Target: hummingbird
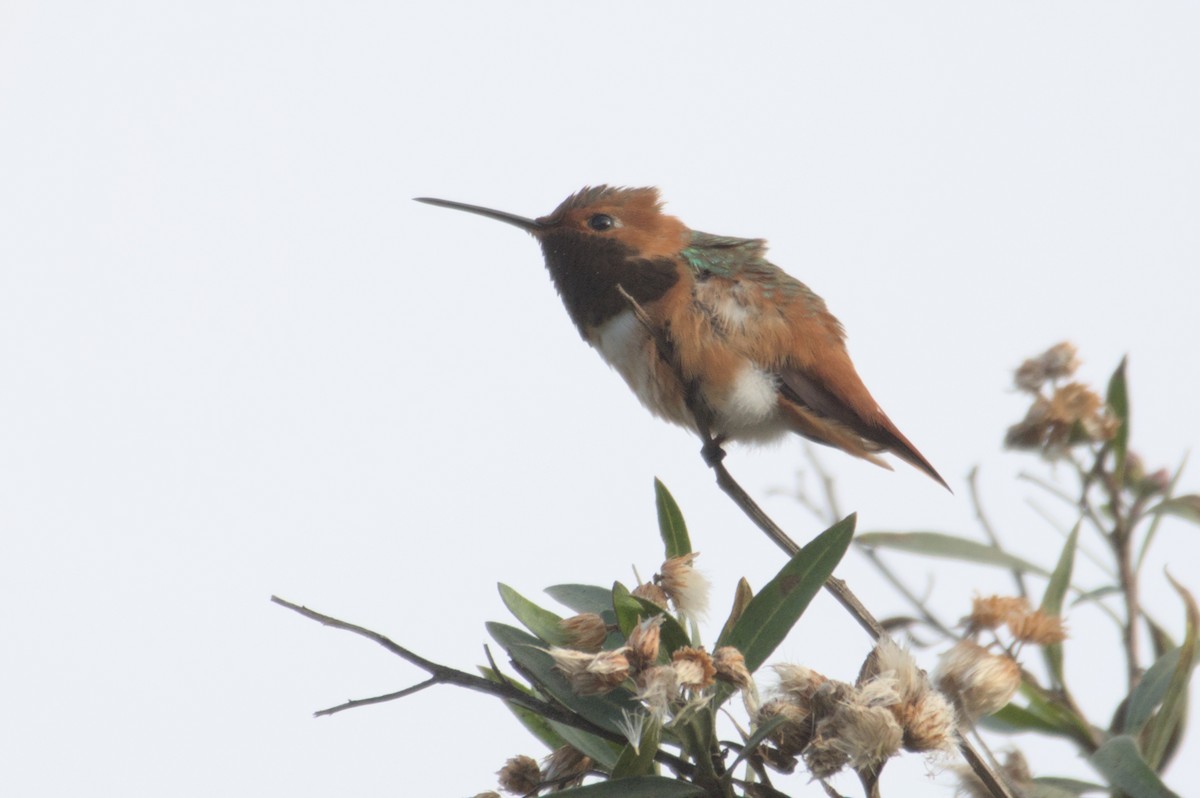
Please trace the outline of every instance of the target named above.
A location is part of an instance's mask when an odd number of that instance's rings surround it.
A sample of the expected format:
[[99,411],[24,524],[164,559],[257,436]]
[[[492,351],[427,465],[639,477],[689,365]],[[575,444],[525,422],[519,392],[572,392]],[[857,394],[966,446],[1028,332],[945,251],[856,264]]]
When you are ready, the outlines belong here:
[[[580,335],[616,370],[646,407],[660,418],[699,432],[694,407],[703,412],[718,452],[725,441],[767,442],[792,433],[890,469],[879,453],[888,452],[918,468],[949,490],[947,483],[886,415],[864,385],[848,355],[843,327],[814,291],[767,260],[765,240],[715,235],[689,229],[682,221],[663,212],[658,188],[587,187],[568,197],[550,214],[532,219],[485,207],[423,196],[418,202],[464,211],[514,225],[539,241],[551,279]],[[639,319],[629,298],[645,313]],[[662,350],[669,343],[671,358]]]

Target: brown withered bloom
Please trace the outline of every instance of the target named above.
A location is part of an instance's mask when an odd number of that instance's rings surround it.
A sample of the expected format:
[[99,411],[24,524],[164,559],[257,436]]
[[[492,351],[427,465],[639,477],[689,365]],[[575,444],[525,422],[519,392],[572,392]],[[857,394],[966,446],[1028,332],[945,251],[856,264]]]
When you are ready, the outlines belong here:
[[903,731],[892,713],[885,707],[865,705],[854,701],[839,708],[830,721],[830,729],[818,728],[818,735],[829,740],[831,744],[846,754],[849,765],[856,770],[877,770],[884,761],[898,752],[903,741]]
[[535,759],[525,755],[519,755],[509,759],[498,773],[500,789],[513,794],[522,796],[536,794],[542,782],[541,772]]
[[1043,646],[1059,643],[1066,639],[1066,633],[1061,616],[1047,614],[1040,610],[1036,610],[1019,616],[1011,617],[1007,620],[1008,629],[1017,640]]
[[634,696],[645,704],[652,716],[660,720],[667,714],[678,695],[679,682],[674,667],[670,665],[658,665],[644,670],[637,675],[637,691]]
[[644,669],[655,664],[659,655],[661,635],[661,627],[664,620],[664,615],[656,615],[636,625],[627,639],[627,651],[626,655],[635,671]]
[[[889,638],[882,638],[865,661],[859,677],[859,690],[870,704],[870,686],[878,683],[877,698],[872,702],[887,707],[903,731],[903,747],[908,751],[925,753],[951,750],[956,740],[957,718],[952,705],[946,697],[932,687],[925,672],[919,668],[911,653]],[[887,698],[888,689],[895,695],[895,701]]]
[[752,676],[745,664],[743,653],[733,646],[723,646],[716,649],[713,654],[713,662],[716,672],[717,679],[734,685],[741,689],[746,689],[753,681]]
[[580,785],[584,777],[592,767],[592,760],[570,745],[563,745],[542,760],[542,783],[552,792]]
[[1006,434],[1005,445],[1016,449],[1039,449],[1047,457],[1059,456],[1068,447],[1077,443],[1102,442],[1111,439],[1119,427],[1119,422],[1100,396],[1087,386],[1080,383],[1068,383],[1056,389],[1049,399],[1040,394],[1036,396],[1024,419],[1011,427]]
[[580,695],[591,695],[608,693],[623,683],[630,673],[630,664],[626,656],[626,650],[603,651],[593,654],[555,647],[550,649],[549,653],[555,662],[555,667],[568,679],[574,692]]
[[814,778],[823,779],[829,778],[844,768],[849,761],[849,755],[838,745],[836,740],[818,733],[801,754],[806,767]]
[[1026,360],[1014,373],[1014,382],[1019,389],[1036,394],[1047,381],[1052,382],[1072,375],[1079,366],[1076,347],[1068,342],[1062,342],[1036,357]]
[[709,583],[706,577],[694,569],[693,562],[699,556],[699,552],[694,552],[669,559],[663,563],[656,580],[658,584],[669,598],[678,612],[693,618],[705,614],[708,606]]
[[966,620],[969,632],[973,632],[983,629],[995,630],[1008,623],[1011,618],[1025,616],[1030,610],[1028,600],[1022,597],[992,595],[987,597],[974,597],[972,603],[972,611]]
[[762,725],[778,715],[786,719],[767,737],[784,757],[793,757],[801,753],[812,739],[815,729],[815,720],[808,709],[786,699],[774,699],[763,704],[755,719],[757,725]]
[[650,601],[665,610],[669,609],[669,598],[662,588],[652,582],[646,582],[639,585],[631,591],[631,595]]
[[564,619],[558,624],[565,635],[569,648],[590,652],[599,651],[608,636],[608,628],[601,616],[595,613],[582,613]]
[[703,648],[681,647],[672,652],[672,664],[675,670],[679,684],[682,688],[694,691],[702,690],[712,685],[715,681],[716,671],[712,658]]
[[972,720],[991,714],[1005,706],[1019,688],[1021,681],[1020,667],[1008,654],[992,654],[974,641],[965,640],[959,642],[942,656],[938,671],[937,684],[944,692],[956,698],[963,712]]
[[779,689],[791,700],[802,705],[810,705],[818,688],[829,680],[821,674],[805,666],[789,663],[781,663],[771,666],[779,678]]

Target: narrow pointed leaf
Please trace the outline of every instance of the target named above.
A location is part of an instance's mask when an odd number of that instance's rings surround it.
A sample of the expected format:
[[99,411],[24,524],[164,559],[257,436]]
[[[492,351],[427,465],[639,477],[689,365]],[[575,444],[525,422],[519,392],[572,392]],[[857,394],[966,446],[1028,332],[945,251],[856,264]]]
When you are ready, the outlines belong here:
[[1089,762],[1108,780],[1111,786],[1138,798],[1181,798],[1164,784],[1141,756],[1132,737],[1122,735],[1111,739],[1103,745],[1089,758]]
[[619,756],[619,746],[615,743],[574,727],[554,721],[548,721],[549,726],[569,744],[582,753],[590,758],[602,768],[610,771],[616,763]]
[[642,736],[636,751],[632,745],[627,745],[623,748],[617,761],[613,767],[611,773],[614,779],[631,776],[652,775],[655,766],[654,757],[658,750],[660,737],[660,727],[658,723],[648,721],[644,726]]
[[737,648],[744,655],[747,668],[754,672],[786,637],[845,553],[854,534],[856,516],[852,514],[823,532],[801,549],[752,599],[724,642]]
[[783,714],[773,716],[758,726],[755,730],[743,743],[742,748],[735,760],[727,766],[727,774],[731,775],[739,763],[752,754],[765,739],[780,726],[789,720]]
[[619,688],[605,695],[591,696],[582,696],[575,694],[567,680],[555,667],[553,659],[545,649],[545,643],[521,630],[504,624],[490,622],[485,626],[497,643],[503,647],[525,676],[535,682],[538,687],[558,701],[593,723],[612,732],[618,732],[623,710],[631,712],[640,707],[627,690]]
[[[1070,585],[1077,542],[1081,523],[1076,523],[1063,548],[1056,566],[1050,577],[1040,608],[1043,613],[1053,616],[1060,616],[1064,597]],[[1055,643],[1043,647],[1044,655],[1055,687],[1061,687],[1063,683],[1063,644]]]
[[1196,656],[1200,619],[1200,611],[1193,596],[1168,573],[1166,577],[1184,601],[1186,612],[1185,639],[1179,650],[1179,658],[1163,697],[1160,710],[1148,725],[1149,736],[1145,746],[1145,760],[1152,769],[1158,769],[1183,718],[1188,695],[1188,688]]
[[1013,703],[1010,703],[998,711],[979,720],[977,725],[990,730],[1006,733],[1036,731],[1075,739],[1070,727],[1044,715]]
[[1105,585],[1082,593],[1072,600],[1070,607],[1075,607],[1085,603],[1096,601],[1107,596],[1121,593],[1121,588],[1115,585]]
[[557,792],[555,796],[574,798],[691,798],[704,795],[704,790],[696,785],[675,779],[659,776],[637,776],[628,778],[616,779]]
[[611,592],[611,601],[616,613],[617,624],[622,634],[628,639],[634,628],[644,616],[642,606],[626,587],[621,582],[615,582]]
[[1200,495],[1194,494],[1188,494],[1168,499],[1160,503],[1149,511],[1157,515],[1172,515],[1183,519],[1195,524],[1200,524]]
[[654,482],[658,521],[667,559],[691,553],[691,545],[685,522],[681,510],[663,483],[657,477]]
[[1045,576],[1050,574],[1043,568],[993,546],[968,539],[935,532],[910,532],[904,533],[882,532],[872,532],[859,534],[856,541],[859,545],[879,547],[1000,567]]
[[1121,729],[1124,734],[1136,735],[1162,701],[1178,664],[1180,657],[1180,648],[1175,648],[1162,655],[1145,673],[1129,697]]
[[549,645],[564,646],[568,639],[562,629],[560,616],[542,608],[525,598],[511,587],[500,582],[498,587],[501,598],[512,614],[530,631]]
[[[504,701],[506,706],[530,733],[551,750],[555,750],[566,743],[563,737],[556,732],[550,721],[527,708],[509,701]],[[480,672],[488,680],[499,683],[504,682],[492,668],[480,667]],[[528,692],[523,685],[510,682]]]
[[561,584],[546,588],[544,592],[563,605],[578,613],[592,612],[602,615],[613,610],[611,589],[598,586],[577,584]]
[[747,580],[743,577],[739,581],[736,587],[733,603],[730,613],[718,637],[717,645],[713,648],[718,648],[724,645],[726,640],[739,619],[740,619],[753,596],[753,592]]
[[1034,777],[1034,786],[1047,786],[1075,796],[1096,792],[1105,792],[1108,788],[1103,785],[1070,778],[1056,777]]
[[1117,485],[1123,484],[1129,436],[1130,409],[1126,377],[1127,357],[1124,357],[1109,380],[1106,400],[1119,421],[1119,426],[1111,443],[1114,460],[1113,474]]

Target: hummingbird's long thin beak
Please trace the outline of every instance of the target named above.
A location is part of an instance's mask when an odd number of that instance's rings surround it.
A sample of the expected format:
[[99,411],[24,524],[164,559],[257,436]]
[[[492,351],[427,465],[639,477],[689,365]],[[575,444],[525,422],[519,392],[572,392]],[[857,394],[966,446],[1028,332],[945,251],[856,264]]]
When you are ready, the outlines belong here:
[[414,199],[419,202],[463,211],[483,216],[513,225],[531,233],[543,228],[538,221],[506,212],[475,205],[434,198],[419,197]]

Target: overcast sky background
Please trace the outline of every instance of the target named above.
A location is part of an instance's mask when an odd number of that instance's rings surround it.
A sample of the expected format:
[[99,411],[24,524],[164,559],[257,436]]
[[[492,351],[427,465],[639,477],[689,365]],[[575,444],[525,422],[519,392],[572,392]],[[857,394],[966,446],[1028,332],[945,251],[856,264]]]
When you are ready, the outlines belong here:
[[[427,194],[538,216],[584,184],[656,185],[686,224],[715,233],[769,238],[773,260],[820,292],[847,327],[858,370],[890,415],[956,488],[953,497],[905,465],[892,474],[833,452],[823,458],[861,529],[933,529],[977,536],[963,476],[978,463],[985,500],[1003,537],[1019,554],[1052,565],[1062,540],[1026,498],[1072,524],[1071,511],[1014,479],[1021,469],[1049,473],[1031,458],[1000,451],[1004,431],[1026,408],[1009,379],[1019,361],[1066,337],[1081,347],[1084,379],[1100,386],[1128,352],[1135,447],[1152,467],[1173,467],[1199,442],[1200,142],[1200,9],[1190,3],[625,3],[9,2],[0,5],[0,564],[5,795],[468,795],[489,788],[507,756],[544,753],[493,699],[446,688],[316,721],[312,710],[410,685],[424,675],[363,640],[322,628],[267,603],[272,592],[388,634],[430,658],[469,670],[483,661],[484,621],[507,619],[494,585],[502,580],[534,599],[551,582],[628,583],[660,563],[651,480],[659,475],[679,499],[715,590],[708,630],[719,629],[738,576],[762,586],[783,559],[716,490],[691,437],[652,418],[573,330],[529,237],[497,223],[409,201]],[[1067,672],[1096,720],[1106,720],[1123,673],[1114,634],[1095,610],[1070,613]],[[868,641],[823,594],[777,655],[852,679]],[[895,556],[892,560],[948,619],[964,614],[974,593],[1010,588],[1005,572]],[[1196,528],[1166,524],[1146,573],[1146,603],[1178,638],[1183,631],[1180,601],[1161,585],[1162,566],[1200,590]],[[754,495],[794,486],[804,451],[797,442],[761,450],[734,448],[726,462]],[[950,795],[948,776],[909,756],[884,773],[887,792]],[[839,572],[881,616],[908,610],[853,551]],[[1067,747],[1024,739],[1038,774],[1089,774]],[[798,540],[823,527],[786,496],[763,503]],[[1177,790],[1200,782],[1195,731],[1168,776]],[[784,782],[798,794],[821,794],[800,776]],[[1200,467],[1182,485],[1200,489]]]

